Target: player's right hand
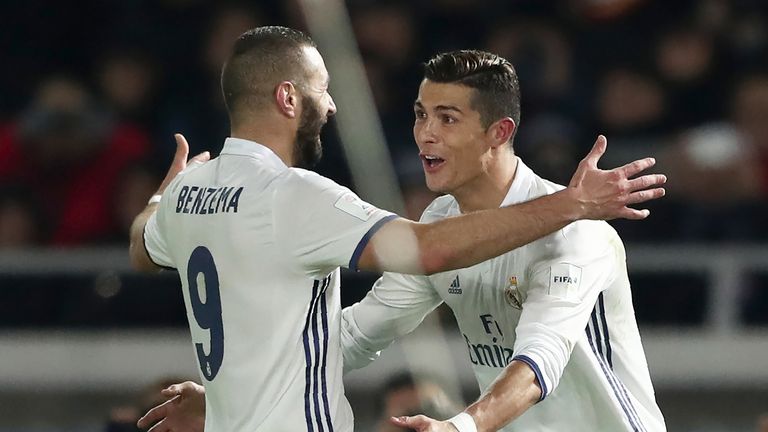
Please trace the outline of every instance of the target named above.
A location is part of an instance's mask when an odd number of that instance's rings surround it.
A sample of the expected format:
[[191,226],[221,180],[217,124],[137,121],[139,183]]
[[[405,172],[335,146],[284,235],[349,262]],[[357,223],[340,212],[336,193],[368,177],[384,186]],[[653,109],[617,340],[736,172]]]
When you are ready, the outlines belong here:
[[644,175],[636,178],[632,178],[641,172],[655,165],[655,159],[651,158],[641,159],[611,170],[602,170],[597,167],[597,163],[607,148],[607,139],[601,134],[597,139],[592,149],[580,163],[569,184],[569,188],[580,206],[581,219],[598,219],[607,220],[619,218],[634,219],[645,219],[650,213],[647,209],[637,210],[628,206],[663,197],[666,189],[657,186],[664,185],[667,179],[665,175],[659,174]]
[[188,380],[187,382],[172,385],[160,392],[169,399],[165,402],[152,408],[137,422],[137,426],[142,429],[146,429],[152,426],[149,432],[203,432],[205,421],[205,392],[204,387]]
[[415,416],[411,416],[391,417],[390,420],[391,423],[402,428],[412,430],[418,432],[458,432],[455,426],[449,422],[445,421],[439,421],[423,415],[417,415]]

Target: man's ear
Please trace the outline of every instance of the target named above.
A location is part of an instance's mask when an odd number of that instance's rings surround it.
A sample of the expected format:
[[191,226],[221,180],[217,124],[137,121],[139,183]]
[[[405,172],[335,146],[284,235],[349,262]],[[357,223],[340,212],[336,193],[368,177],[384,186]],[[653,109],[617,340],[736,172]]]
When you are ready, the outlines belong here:
[[516,125],[513,119],[509,117],[505,117],[493,123],[489,128],[487,132],[492,139],[492,147],[497,147],[510,141],[516,130]]
[[296,118],[298,110],[298,97],[296,89],[293,83],[289,81],[283,81],[276,87],[274,97],[280,112],[287,117],[292,118]]

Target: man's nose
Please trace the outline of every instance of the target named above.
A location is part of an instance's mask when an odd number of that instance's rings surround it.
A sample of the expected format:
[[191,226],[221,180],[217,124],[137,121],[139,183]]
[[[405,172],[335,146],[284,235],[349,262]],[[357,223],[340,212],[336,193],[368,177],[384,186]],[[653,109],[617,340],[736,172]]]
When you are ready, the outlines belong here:
[[427,119],[415,128],[415,138],[418,143],[431,143],[435,141],[434,127],[433,120]]
[[328,115],[330,116],[334,115],[337,111],[337,108],[333,99],[329,94],[329,100]]

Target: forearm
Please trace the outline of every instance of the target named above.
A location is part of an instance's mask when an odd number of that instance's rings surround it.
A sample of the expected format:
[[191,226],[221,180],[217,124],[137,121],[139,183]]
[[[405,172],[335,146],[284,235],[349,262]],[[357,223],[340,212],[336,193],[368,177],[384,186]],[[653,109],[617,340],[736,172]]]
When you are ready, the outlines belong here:
[[512,361],[475,403],[469,406],[465,411],[472,416],[479,432],[496,431],[519,416],[537,402],[541,396],[541,391],[534,372],[528,365],[520,361]]
[[517,205],[498,209],[481,211],[443,220],[428,224],[419,224],[416,230],[421,258],[425,271],[429,274],[453,269],[468,267],[515,249],[554,232],[562,228],[581,217],[579,204],[570,190],[566,189],[557,193]]
[[144,244],[144,239],[143,237],[145,225],[152,214],[156,211],[158,204],[154,203],[148,205],[140,214],[135,217],[130,229],[130,240],[129,253],[132,266],[137,270],[142,271],[157,271],[160,269],[151,260],[147,254]]
[[385,272],[362,300],[342,310],[342,345],[345,371],[365,366],[378,357],[379,352],[387,347],[396,339],[414,330],[442,301],[436,294],[426,278],[417,276],[408,276]]
[[341,343],[343,357],[344,373],[367,366],[377,358],[379,349],[374,348],[369,340],[360,330],[355,320],[353,306],[343,309],[342,314]]

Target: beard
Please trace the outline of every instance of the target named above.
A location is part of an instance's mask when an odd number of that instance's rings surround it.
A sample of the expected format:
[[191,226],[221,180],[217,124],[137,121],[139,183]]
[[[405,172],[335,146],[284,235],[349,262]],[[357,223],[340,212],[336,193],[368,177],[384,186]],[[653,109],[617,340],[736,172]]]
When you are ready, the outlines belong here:
[[308,169],[316,165],[322,157],[322,148],[320,134],[323,126],[327,120],[317,103],[308,97],[304,96],[302,100],[303,109],[298,128],[294,148],[294,159],[296,167]]

